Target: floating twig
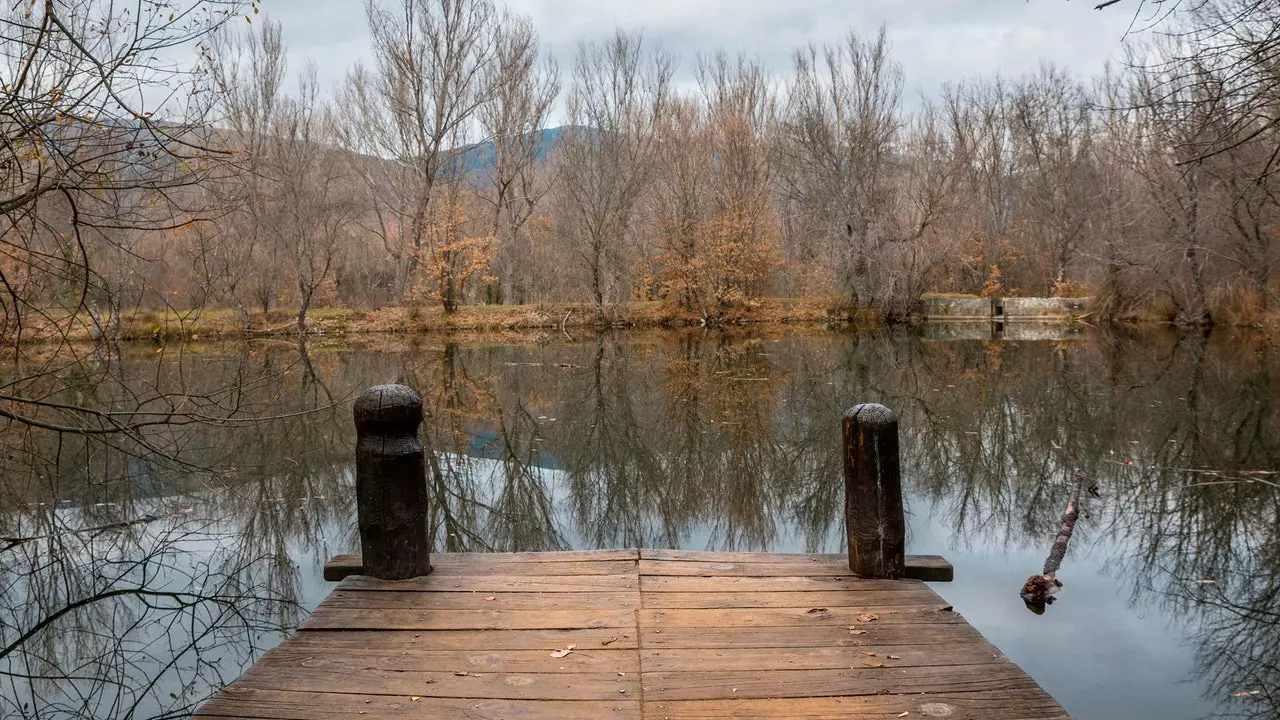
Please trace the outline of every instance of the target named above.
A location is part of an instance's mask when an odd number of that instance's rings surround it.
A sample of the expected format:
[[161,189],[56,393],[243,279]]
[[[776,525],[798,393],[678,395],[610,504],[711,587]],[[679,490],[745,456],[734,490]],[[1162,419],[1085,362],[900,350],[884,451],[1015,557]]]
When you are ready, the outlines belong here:
[[1030,576],[1019,593],[1029,609],[1041,615],[1047,606],[1056,600],[1054,596],[1061,590],[1062,583],[1056,578],[1056,574],[1066,553],[1079,513],[1079,496],[1085,480],[1083,472],[1077,470],[1069,499],[1061,520],[1060,527],[1044,566],[1043,573]]

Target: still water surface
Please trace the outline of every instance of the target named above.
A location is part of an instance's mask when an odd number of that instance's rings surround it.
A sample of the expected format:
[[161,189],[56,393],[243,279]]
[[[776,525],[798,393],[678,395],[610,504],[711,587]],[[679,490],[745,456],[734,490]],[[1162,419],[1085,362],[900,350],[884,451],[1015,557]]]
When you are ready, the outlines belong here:
[[[182,717],[286,634],[328,590],[319,573],[328,556],[356,549],[350,399],[367,385],[397,380],[419,389],[429,410],[423,429],[438,551],[500,551],[644,547],[727,550],[841,552],[843,494],[839,446],[839,414],[856,402],[882,402],[899,413],[911,552],[943,554],[956,566],[956,581],[934,589],[1079,719],[1280,717],[1280,474],[1276,348],[1253,335],[1097,334],[1070,342],[930,342],[910,332],[806,332],[759,336],[710,333],[632,334],[522,342],[418,340],[362,349],[278,344],[209,348],[127,348],[114,360],[129,376],[122,383],[73,382],[62,401],[107,409],[156,389],[214,397],[242,421],[156,427],[112,442],[30,435],[9,437],[0,499],[0,536],[52,536],[0,550],[0,717]],[[1047,555],[1075,467],[1095,484],[1062,569],[1063,595],[1042,617],[1026,611],[1016,591]],[[79,535],[68,530],[177,513],[148,522]]]

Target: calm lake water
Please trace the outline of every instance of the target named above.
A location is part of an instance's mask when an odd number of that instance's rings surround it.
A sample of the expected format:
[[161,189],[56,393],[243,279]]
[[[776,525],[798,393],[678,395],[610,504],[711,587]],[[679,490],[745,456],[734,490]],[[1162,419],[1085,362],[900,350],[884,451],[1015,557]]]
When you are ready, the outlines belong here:
[[[1078,718],[1280,718],[1280,420],[1277,416],[1279,349],[1250,334],[1183,335],[1153,330],[1058,342],[928,341],[911,332],[681,333],[473,340],[382,340],[372,349],[278,343],[238,347],[132,347],[97,362],[126,370],[124,382],[106,382],[92,363],[50,400],[111,411],[128,398],[224,421],[152,426],[106,441],[7,431],[0,502],[0,536],[46,536],[0,550],[0,717],[182,717],[288,633],[331,587],[319,577],[326,558],[356,549],[350,399],[368,385],[397,380],[419,389],[429,411],[423,427],[438,551],[508,551],[626,547],[833,552],[843,551],[839,416],[853,403],[879,401],[899,413],[911,552],[944,554],[956,567],[956,581],[934,589]],[[1076,467],[1094,484],[1060,573],[1065,591],[1043,616],[1026,611],[1017,590],[1045,561]],[[88,533],[70,531],[133,520],[150,520]]]

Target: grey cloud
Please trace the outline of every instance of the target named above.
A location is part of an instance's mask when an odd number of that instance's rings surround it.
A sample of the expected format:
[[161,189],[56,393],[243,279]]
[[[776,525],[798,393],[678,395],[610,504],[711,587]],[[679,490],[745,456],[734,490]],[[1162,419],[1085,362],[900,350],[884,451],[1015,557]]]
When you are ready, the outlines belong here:
[[[1088,0],[774,0],[650,0],[646,2],[594,2],[590,0],[511,0],[508,6],[533,18],[547,47],[568,69],[579,41],[605,38],[617,28],[644,28],[647,38],[681,57],[680,85],[690,82],[695,57],[718,49],[755,55],[780,76],[789,73],[791,51],[802,44],[838,42],[848,30],[871,34],[882,24],[887,27],[896,58],[903,64],[909,94],[932,95],[944,81],[1000,72],[1015,77],[1033,69],[1043,60],[1066,66],[1082,76],[1099,72],[1107,58],[1118,56],[1122,39],[1133,17],[1121,7],[1099,13]],[[331,86],[341,80],[347,68],[368,55],[368,37],[361,4],[352,0],[274,0],[266,6],[272,17],[282,22],[295,68],[305,56],[317,61],[322,84]]]

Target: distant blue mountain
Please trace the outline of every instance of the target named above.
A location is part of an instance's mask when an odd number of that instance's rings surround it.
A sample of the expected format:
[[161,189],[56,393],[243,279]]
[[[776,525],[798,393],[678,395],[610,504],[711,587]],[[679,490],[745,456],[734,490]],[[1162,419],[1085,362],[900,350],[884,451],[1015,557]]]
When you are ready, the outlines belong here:
[[[465,177],[492,169],[497,163],[496,149],[492,140],[465,148],[454,160],[454,171],[446,174]],[[541,162],[547,158],[563,138],[567,127],[556,127],[542,130],[537,140],[535,162]]]

